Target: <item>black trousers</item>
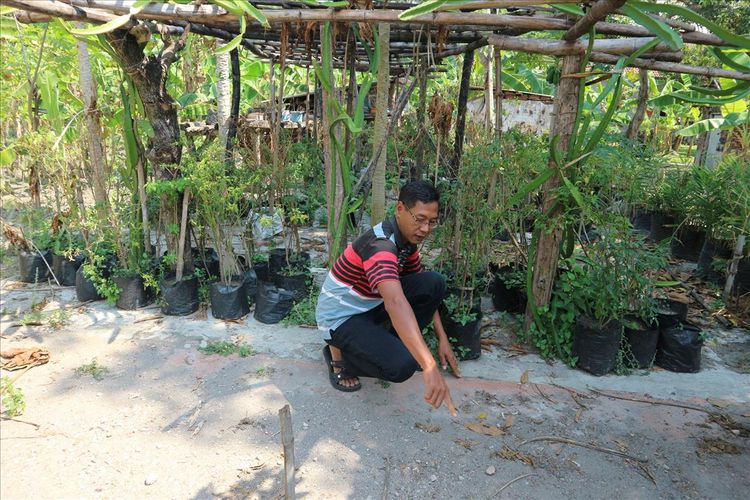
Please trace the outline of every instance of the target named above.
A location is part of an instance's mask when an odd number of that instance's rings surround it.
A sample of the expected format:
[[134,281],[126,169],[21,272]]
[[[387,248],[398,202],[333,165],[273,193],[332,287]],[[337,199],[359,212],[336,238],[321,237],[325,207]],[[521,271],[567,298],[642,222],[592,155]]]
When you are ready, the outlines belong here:
[[[335,330],[331,331],[331,339],[328,343],[342,350],[347,372],[353,376],[373,377],[394,382],[402,382],[411,377],[418,368],[418,364],[396,333],[391,324],[389,316],[383,304],[371,310],[351,317]],[[401,283],[404,293],[412,308],[421,331],[429,324],[445,294],[446,285],[443,276],[435,272],[423,272],[407,275],[401,278]]]

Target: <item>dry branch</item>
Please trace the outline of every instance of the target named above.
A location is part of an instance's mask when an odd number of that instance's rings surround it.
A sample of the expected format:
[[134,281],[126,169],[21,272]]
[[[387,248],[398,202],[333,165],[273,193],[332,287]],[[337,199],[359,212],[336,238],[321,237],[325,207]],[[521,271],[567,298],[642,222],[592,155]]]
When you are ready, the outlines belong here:
[[666,401],[634,397],[629,397],[617,395],[597,390],[598,389],[588,388],[592,392],[607,397],[627,401],[638,402],[656,405],[668,406],[692,410],[710,414],[713,410],[679,403],[674,403]]
[[[588,44],[581,41],[570,42],[491,35],[488,39],[488,43],[503,50],[513,50],[559,56],[581,54],[586,52]],[[599,39],[594,41],[593,51],[611,54],[628,55],[656,39],[652,37],[642,37],[640,38],[612,39]],[[663,44],[659,44],[650,51],[654,53],[673,52],[670,48]]]
[[[695,66],[677,63],[654,61],[649,59],[637,58],[629,64],[629,66],[639,68],[672,73],[679,73],[699,75],[720,78],[725,78],[739,80],[750,81],[750,73],[744,73],[736,71],[710,67]],[[618,56],[596,52],[591,54],[590,61],[610,64],[616,64],[619,58]]]
[[587,443],[576,441],[568,438],[552,436],[542,436],[536,438],[530,439],[523,442],[518,446],[522,446],[529,443],[541,441],[547,441],[573,445],[590,449],[622,457],[642,463],[647,463],[649,459],[636,457],[619,451],[610,449]]
[[615,11],[624,5],[625,0],[598,0],[585,15],[577,21],[575,25],[568,30],[562,37],[565,41],[571,42],[579,38],[590,31],[590,30],[598,21],[603,20],[606,16]]

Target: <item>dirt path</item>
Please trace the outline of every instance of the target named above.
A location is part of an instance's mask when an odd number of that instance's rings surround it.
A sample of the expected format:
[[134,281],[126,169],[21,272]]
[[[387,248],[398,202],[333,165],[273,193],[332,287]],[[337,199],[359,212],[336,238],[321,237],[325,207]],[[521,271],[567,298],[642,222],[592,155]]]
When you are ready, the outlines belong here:
[[[12,328],[7,315],[1,323],[2,348],[43,345],[50,349],[51,362],[28,370],[15,384],[23,390],[28,407],[20,419],[38,425],[3,420],[0,435],[0,496],[4,499],[41,498],[276,498],[281,495],[283,466],[277,413],[285,404],[291,405],[295,436],[296,492],[301,498],[598,498],[617,495],[626,498],[737,498],[750,487],[750,437],[750,377],[715,366],[691,377],[658,372],[646,377],[591,377],[558,364],[551,366],[531,355],[512,357],[502,350],[464,364],[466,379],[449,381],[461,414],[453,420],[445,410],[433,411],[422,402],[419,375],[402,384],[389,385],[366,379],[362,391],[347,395],[330,388],[323,368],[317,331],[261,325],[250,317],[238,324],[188,318],[158,318],[157,308],[125,313],[98,302],[73,311],[65,328],[33,327]],[[611,399],[585,390],[591,386],[651,395],[705,408],[709,412]],[[201,343],[238,335],[258,352],[249,357],[206,355],[197,350]],[[2,292],[4,311],[27,308],[32,292],[22,289]],[[72,289],[56,290],[48,309],[74,303]],[[550,440],[528,441],[542,437],[562,438],[622,453],[632,458]],[[107,369],[99,379],[75,371],[92,363]],[[737,423],[723,427],[711,420],[710,411],[729,414]],[[529,369],[530,383],[520,384],[518,375]],[[577,388],[575,393],[550,383]]]

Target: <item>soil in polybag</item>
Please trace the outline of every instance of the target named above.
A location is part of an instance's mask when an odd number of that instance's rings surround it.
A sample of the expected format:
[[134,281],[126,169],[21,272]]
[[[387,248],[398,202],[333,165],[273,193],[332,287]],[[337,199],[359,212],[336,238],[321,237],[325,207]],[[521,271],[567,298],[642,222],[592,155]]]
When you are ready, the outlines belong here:
[[149,295],[145,289],[142,276],[118,276],[113,278],[116,285],[120,288],[121,292],[116,302],[116,307],[123,310],[134,310],[149,304],[151,300]]
[[77,271],[81,266],[85,260],[85,254],[78,254],[74,259],[70,259],[63,255],[55,254],[53,256],[52,268],[58,281],[61,286],[75,286],[76,282],[76,277]]
[[103,297],[98,292],[93,282],[85,275],[83,266],[80,266],[76,272],[76,296],[79,302],[83,302],[103,300]]

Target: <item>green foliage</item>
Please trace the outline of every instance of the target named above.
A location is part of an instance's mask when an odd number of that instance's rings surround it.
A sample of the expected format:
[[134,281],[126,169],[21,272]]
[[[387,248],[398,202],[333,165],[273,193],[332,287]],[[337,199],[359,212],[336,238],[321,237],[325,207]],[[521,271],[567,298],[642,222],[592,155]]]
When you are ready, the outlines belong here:
[[52,328],[56,329],[60,329],[64,327],[68,324],[71,315],[70,311],[64,308],[62,308],[51,312],[46,318],[47,322]]
[[315,314],[318,296],[318,291],[313,289],[307,297],[294,305],[290,312],[286,317],[282,319],[282,324],[285,326],[292,326],[296,325],[303,326],[316,326],[316,318]]
[[449,295],[442,301],[451,318],[456,322],[462,325],[465,325],[476,320],[477,316],[476,312],[471,311],[473,305],[471,301],[464,300],[460,297],[456,295]]
[[95,357],[91,362],[80,366],[74,369],[74,373],[79,376],[89,375],[98,381],[103,380],[105,376],[109,373],[109,369],[104,366],[99,364]]
[[611,321],[622,321],[626,316],[638,318],[650,323],[656,316],[656,302],[652,295],[656,282],[656,271],[666,265],[666,247],[658,247],[654,250],[648,250],[638,238],[619,232],[585,248],[585,252],[571,257],[562,262],[549,305],[537,309],[538,319],[523,336],[540,349],[540,354],[545,358],[556,357],[571,366],[575,365],[576,360],[572,353],[573,328],[577,317],[585,315],[604,325]]
[[25,410],[26,406],[25,398],[20,388],[15,387],[13,382],[8,376],[3,376],[0,380],[0,393],[1,397],[0,404],[2,407],[2,413],[8,417],[12,418],[22,415]]
[[208,343],[205,347],[197,349],[204,354],[217,354],[223,356],[227,356],[236,353],[241,357],[255,356],[256,352],[250,345],[244,343],[238,344],[227,341],[216,341]]

